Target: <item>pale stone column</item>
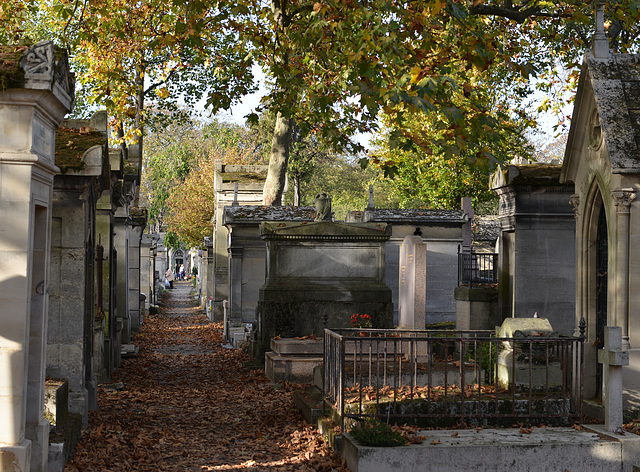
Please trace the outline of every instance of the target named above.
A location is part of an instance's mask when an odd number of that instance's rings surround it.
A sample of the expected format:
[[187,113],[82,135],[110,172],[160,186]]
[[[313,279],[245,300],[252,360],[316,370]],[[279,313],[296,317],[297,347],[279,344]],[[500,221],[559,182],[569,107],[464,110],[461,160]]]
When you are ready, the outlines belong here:
[[[616,249],[615,254],[616,260],[615,267],[615,323],[622,328],[622,344],[625,350],[630,348],[629,335],[629,233],[630,207],[631,203],[635,198],[635,193],[633,189],[620,189],[611,191],[616,210]],[[608,273],[612,273],[611,269]]]
[[136,333],[140,331],[142,320],[142,315],[144,308],[140,303],[142,261],[141,248],[142,235],[146,225],[146,211],[139,211],[134,215],[130,208],[130,225],[129,256],[128,262],[129,264],[129,311],[131,323],[131,332]]
[[426,245],[420,236],[406,236],[403,241],[400,252],[399,297],[399,322],[398,329],[425,330],[426,324]]
[[43,416],[46,354],[49,270],[51,235],[51,205],[54,175],[58,172],[55,162],[55,130],[73,104],[74,84],[64,55],[56,60],[53,42],[41,42],[26,50],[19,63],[24,72],[24,86],[0,92],[0,212],[0,336],[0,472],[47,471],[49,423]]
[[604,349],[599,350],[598,355],[598,362],[603,364],[603,397],[602,402],[605,409],[605,426],[606,430],[616,432],[621,430],[623,425],[623,383],[622,366],[629,365],[629,355],[628,351],[624,350],[622,344],[622,331],[620,327],[606,326],[604,337]]
[[228,248],[229,258],[229,285],[231,289],[229,292],[230,325],[233,326],[242,323],[242,259],[244,251],[244,247],[238,247],[232,246]]

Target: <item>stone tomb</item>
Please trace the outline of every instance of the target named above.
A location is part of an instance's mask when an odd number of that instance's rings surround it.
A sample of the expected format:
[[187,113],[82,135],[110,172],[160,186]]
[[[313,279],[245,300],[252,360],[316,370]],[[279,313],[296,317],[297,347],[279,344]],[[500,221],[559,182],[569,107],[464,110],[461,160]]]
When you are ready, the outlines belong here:
[[224,225],[223,214],[226,206],[245,206],[262,205],[263,189],[269,167],[265,165],[226,165],[216,160],[215,167],[214,187],[216,198],[213,222],[214,227],[213,236],[213,253],[211,259],[210,275],[206,297],[212,297],[213,305],[213,318],[217,321],[223,321],[223,307],[222,302],[228,298],[229,291],[228,280],[229,261],[228,244],[228,228]]
[[52,42],[41,42],[31,47],[1,46],[6,57],[13,55],[18,76],[13,78],[15,86],[0,92],[0,222],[0,349],[0,470],[13,472],[46,471],[49,439],[49,421],[44,418],[46,347],[49,300],[49,271],[51,239],[52,196],[54,177],[58,170],[54,163],[55,131],[65,115],[72,109],[74,97],[74,81],[69,71],[66,54],[59,54]]
[[[547,354],[546,343],[533,344],[531,363],[529,357],[529,343],[519,345],[518,340],[530,337],[554,337],[558,336],[547,319],[541,318],[507,318],[497,332],[500,338],[511,338],[515,341],[504,342],[498,356],[497,386],[507,389],[515,386],[516,390],[523,389],[544,390],[547,385],[551,389],[562,386],[562,371],[559,360],[549,349],[549,366],[547,370]],[[530,383],[530,370],[531,372],[531,386]]]
[[235,205],[224,207],[223,222],[228,231],[228,283],[229,291],[227,295],[229,307],[225,321],[226,332],[230,332],[230,328],[239,326],[244,334],[244,324],[257,325],[256,311],[260,288],[265,284],[266,268],[266,245],[260,234],[260,224],[264,221],[293,223],[312,222],[315,214],[315,209],[311,207],[280,207],[249,205]]
[[570,200],[573,190],[571,185],[559,183],[561,166],[545,165],[510,165],[505,169],[499,169],[492,175],[491,184],[493,189],[500,198],[499,214],[500,228],[499,249],[498,302],[501,319],[532,316],[536,311],[540,317],[548,318],[560,335],[573,336],[576,324],[569,314],[575,311],[575,219]]
[[640,406],[640,296],[640,218],[640,201],[637,197],[640,181],[640,55],[610,53],[607,49],[605,36],[604,51],[586,53],[583,61],[560,181],[573,184],[574,190],[571,200],[576,216],[576,283],[574,325],[584,316],[587,326],[585,349],[585,399],[601,399],[603,391],[603,370],[597,363],[597,350],[604,348],[604,326],[619,326],[622,331],[622,349],[629,352],[629,366],[622,367],[625,396],[625,408],[636,409]]
[[90,120],[65,121],[57,132],[56,153],[56,163],[61,170],[54,180],[52,232],[52,247],[49,294],[49,317],[47,339],[47,377],[68,380],[69,411],[81,415],[83,427],[88,425],[88,410],[97,408],[97,393],[98,375],[103,369],[103,343],[105,318],[102,314],[102,305],[97,303],[96,222],[97,201],[109,179],[109,166],[107,142],[107,112],[99,112]]
[[375,328],[392,328],[392,310],[391,291],[385,284],[385,242],[389,239],[391,227],[383,223],[353,224],[321,221],[310,223],[262,223],[260,227],[261,235],[267,242],[267,267],[266,282],[260,290],[257,310],[259,321],[258,331],[260,347],[265,350],[270,346],[271,339],[277,335],[285,338],[311,335],[322,336],[325,318],[329,328],[350,327],[350,317],[355,313],[369,313]]

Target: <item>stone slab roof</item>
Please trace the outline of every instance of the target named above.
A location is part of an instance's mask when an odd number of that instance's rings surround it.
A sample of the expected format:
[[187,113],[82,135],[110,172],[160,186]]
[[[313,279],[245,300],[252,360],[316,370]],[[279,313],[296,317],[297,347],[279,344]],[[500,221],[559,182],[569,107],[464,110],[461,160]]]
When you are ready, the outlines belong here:
[[475,216],[472,228],[473,230],[473,238],[474,242],[489,242],[494,243],[499,238],[500,232],[500,226],[499,217],[496,215],[491,215],[487,216]]
[[[595,58],[591,53],[587,53],[584,58],[575,103],[572,122],[565,155],[565,168],[572,159],[578,160],[580,152],[580,138],[586,133],[596,136],[600,135],[599,126],[607,147],[612,173],[633,173],[640,172],[640,96],[640,55],[624,54],[610,54],[608,58]],[[592,92],[595,99],[600,122],[590,120],[590,96]]]
[[294,221],[301,222],[305,221],[309,222],[314,220],[316,213],[315,207],[272,206],[250,205],[242,206],[224,206],[223,224],[244,224],[253,225],[258,224],[263,221]]
[[382,222],[396,224],[413,224],[448,223],[457,223],[461,224],[467,222],[467,215],[461,210],[429,209],[375,209],[366,211],[364,221],[377,222]]
[[508,165],[506,169],[498,168],[495,173],[491,176],[491,188],[495,189],[510,185],[534,187],[542,187],[557,186],[561,185],[559,181],[562,169],[562,165],[538,164],[529,164],[527,165]]

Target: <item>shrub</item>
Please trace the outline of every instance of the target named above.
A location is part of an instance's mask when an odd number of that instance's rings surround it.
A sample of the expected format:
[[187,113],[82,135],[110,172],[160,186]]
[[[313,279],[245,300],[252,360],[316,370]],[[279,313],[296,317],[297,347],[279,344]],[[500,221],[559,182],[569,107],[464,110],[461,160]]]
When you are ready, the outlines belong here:
[[378,447],[390,447],[403,446],[407,443],[400,433],[393,430],[388,424],[383,422],[376,418],[361,421],[356,427],[351,430],[352,436],[360,443],[365,446]]

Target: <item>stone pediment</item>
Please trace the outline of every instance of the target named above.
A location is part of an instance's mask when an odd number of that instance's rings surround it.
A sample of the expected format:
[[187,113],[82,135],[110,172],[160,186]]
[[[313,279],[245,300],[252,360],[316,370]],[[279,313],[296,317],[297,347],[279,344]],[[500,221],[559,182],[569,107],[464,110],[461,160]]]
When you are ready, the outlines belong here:
[[609,161],[611,172],[617,174],[640,172],[640,96],[640,55],[620,54],[612,54],[606,58],[595,58],[590,52],[584,57],[561,176],[561,182],[574,181],[580,161],[585,156],[596,158],[605,158]]

